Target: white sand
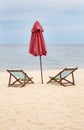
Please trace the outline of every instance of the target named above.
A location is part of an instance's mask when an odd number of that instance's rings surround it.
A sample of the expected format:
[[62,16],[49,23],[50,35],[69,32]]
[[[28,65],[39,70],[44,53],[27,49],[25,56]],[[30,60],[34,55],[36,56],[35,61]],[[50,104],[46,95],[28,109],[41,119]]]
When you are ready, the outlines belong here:
[[23,88],[17,87],[8,87],[9,72],[0,72],[0,130],[84,130],[84,69],[79,69],[74,72],[74,73],[76,85],[72,86],[64,87],[56,83],[54,83],[46,84],[46,83],[49,79],[49,75],[53,76],[54,75],[58,72],[59,72],[59,70],[53,71],[45,71],[43,72],[44,76],[44,84],[41,84],[40,77],[40,73],[39,71],[27,72],[28,76],[33,76],[34,84],[28,84],[24,87]]

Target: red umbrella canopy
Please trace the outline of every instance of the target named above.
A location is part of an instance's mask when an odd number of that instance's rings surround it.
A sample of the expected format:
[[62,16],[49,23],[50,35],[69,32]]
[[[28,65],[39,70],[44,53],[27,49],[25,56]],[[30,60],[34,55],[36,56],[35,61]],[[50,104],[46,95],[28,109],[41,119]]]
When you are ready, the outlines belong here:
[[29,53],[35,56],[40,56],[48,54],[47,53],[45,43],[44,38],[42,33],[44,30],[41,25],[38,21],[36,21],[33,26],[32,31],[31,29],[32,34],[31,35],[29,49]]

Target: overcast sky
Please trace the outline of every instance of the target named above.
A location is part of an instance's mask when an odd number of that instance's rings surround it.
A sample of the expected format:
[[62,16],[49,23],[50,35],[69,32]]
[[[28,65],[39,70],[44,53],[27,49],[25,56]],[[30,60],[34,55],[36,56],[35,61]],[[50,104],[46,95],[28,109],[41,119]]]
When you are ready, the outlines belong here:
[[45,40],[46,43],[84,43],[84,0],[0,0],[0,43],[5,43],[24,44],[28,44],[30,40],[31,33],[31,29],[35,21],[38,20],[41,24],[44,29],[44,33],[43,33]]

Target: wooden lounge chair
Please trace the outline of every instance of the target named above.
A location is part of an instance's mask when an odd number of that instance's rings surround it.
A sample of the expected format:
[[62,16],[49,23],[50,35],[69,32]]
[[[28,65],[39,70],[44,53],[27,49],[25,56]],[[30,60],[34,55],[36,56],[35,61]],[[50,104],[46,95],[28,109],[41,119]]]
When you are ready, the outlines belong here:
[[[75,85],[74,76],[74,74],[73,74],[75,70],[79,69],[77,67],[75,68],[64,68],[63,70],[53,77],[49,77],[50,79],[47,83],[51,82],[52,80],[64,86]],[[69,78],[67,79],[68,76],[71,76],[71,79],[72,81],[69,80]]]
[[[15,86],[20,85],[21,85],[21,87],[26,85],[26,84],[30,82],[33,83],[35,82],[32,81],[32,77],[30,77],[22,70],[7,70],[9,73],[10,74],[8,86],[12,86],[17,85]],[[15,84],[18,82],[20,84]],[[14,79],[16,80],[13,80]],[[11,82],[12,82],[12,83],[11,84]]]

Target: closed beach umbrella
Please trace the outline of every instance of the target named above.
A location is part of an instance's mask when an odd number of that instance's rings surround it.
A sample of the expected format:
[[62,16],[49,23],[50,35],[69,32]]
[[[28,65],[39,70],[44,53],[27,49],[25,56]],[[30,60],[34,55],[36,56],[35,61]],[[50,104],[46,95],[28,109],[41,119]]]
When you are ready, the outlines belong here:
[[40,58],[40,63],[41,77],[41,81],[43,84],[43,80],[42,67],[42,61],[41,56],[43,55],[47,56],[45,55],[47,54],[46,47],[44,39],[43,34],[42,34],[44,30],[41,25],[38,21],[36,21],[33,26],[32,30],[31,31],[31,35],[29,47],[29,53],[33,55],[34,56],[39,56]]

